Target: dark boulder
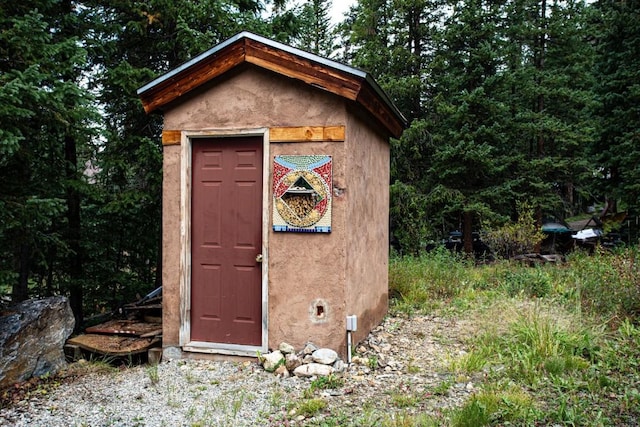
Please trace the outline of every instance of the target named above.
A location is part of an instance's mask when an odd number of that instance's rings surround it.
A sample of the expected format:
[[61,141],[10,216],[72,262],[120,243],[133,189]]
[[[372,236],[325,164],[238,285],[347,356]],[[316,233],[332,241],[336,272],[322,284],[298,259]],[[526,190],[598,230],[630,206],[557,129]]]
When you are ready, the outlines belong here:
[[66,366],[63,346],[73,330],[75,322],[74,317],[67,298],[58,296],[49,298],[25,301],[5,310],[0,313],[0,389],[36,376],[55,373]]

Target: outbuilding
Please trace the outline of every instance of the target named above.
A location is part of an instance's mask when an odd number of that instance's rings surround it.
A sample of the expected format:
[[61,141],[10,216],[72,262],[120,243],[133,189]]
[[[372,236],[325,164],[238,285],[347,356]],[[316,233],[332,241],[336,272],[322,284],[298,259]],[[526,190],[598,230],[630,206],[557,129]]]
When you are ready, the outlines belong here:
[[163,113],[163,351],[166,358],[208,354],[255,355],[286,342],[299,349],[308,342],[335,349],[344,357],[347,351],[347,316],[356,343],[382,320],[388,309],[388,277],[390,137],[399,137],[405,126],[404,118],[370,75],[362,71],[244,31],[141,87],[137,92],[146,111]]

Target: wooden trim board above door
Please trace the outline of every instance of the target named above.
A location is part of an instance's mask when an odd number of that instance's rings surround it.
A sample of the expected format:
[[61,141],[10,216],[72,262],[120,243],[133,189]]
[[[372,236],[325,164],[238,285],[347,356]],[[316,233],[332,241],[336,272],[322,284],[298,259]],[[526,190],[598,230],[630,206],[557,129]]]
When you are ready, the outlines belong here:
[[345,126],[302,126],[298,127],[274,127],[269,129],[269,138],[270,142],[327,142],[325,141],[342,142],[345,140]]

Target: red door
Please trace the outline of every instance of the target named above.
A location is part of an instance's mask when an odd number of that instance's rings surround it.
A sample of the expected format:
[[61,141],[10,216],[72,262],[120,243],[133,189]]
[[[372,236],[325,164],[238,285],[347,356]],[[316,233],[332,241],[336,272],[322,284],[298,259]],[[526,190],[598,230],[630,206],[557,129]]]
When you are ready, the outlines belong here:
[[262,341],[262,300],[261,265],[255,259],[261,253],[262,213],[262,137],[235,137],[226,138],[192,139],[192,183],[191,252],[192,260],[191,283],[191,341],[247,345],[260,345]]

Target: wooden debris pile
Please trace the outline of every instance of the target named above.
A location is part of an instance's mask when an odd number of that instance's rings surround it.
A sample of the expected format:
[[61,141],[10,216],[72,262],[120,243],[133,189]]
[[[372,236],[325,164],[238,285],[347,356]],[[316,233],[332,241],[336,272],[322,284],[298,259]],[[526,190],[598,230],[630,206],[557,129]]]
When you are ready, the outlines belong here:
[[94,354],[105,356],[124,357],[146,353],[151,349],[161,346],[162,336],[162,323],[161,314],[162,304],[161,287],[136,302],[123,306],[119,313],[126,318],[120,319],[112,319],[100,324],[86,328],[84,333],[68,339],[65,348],[69,356],[74,359],[80,358],[81,350]]

